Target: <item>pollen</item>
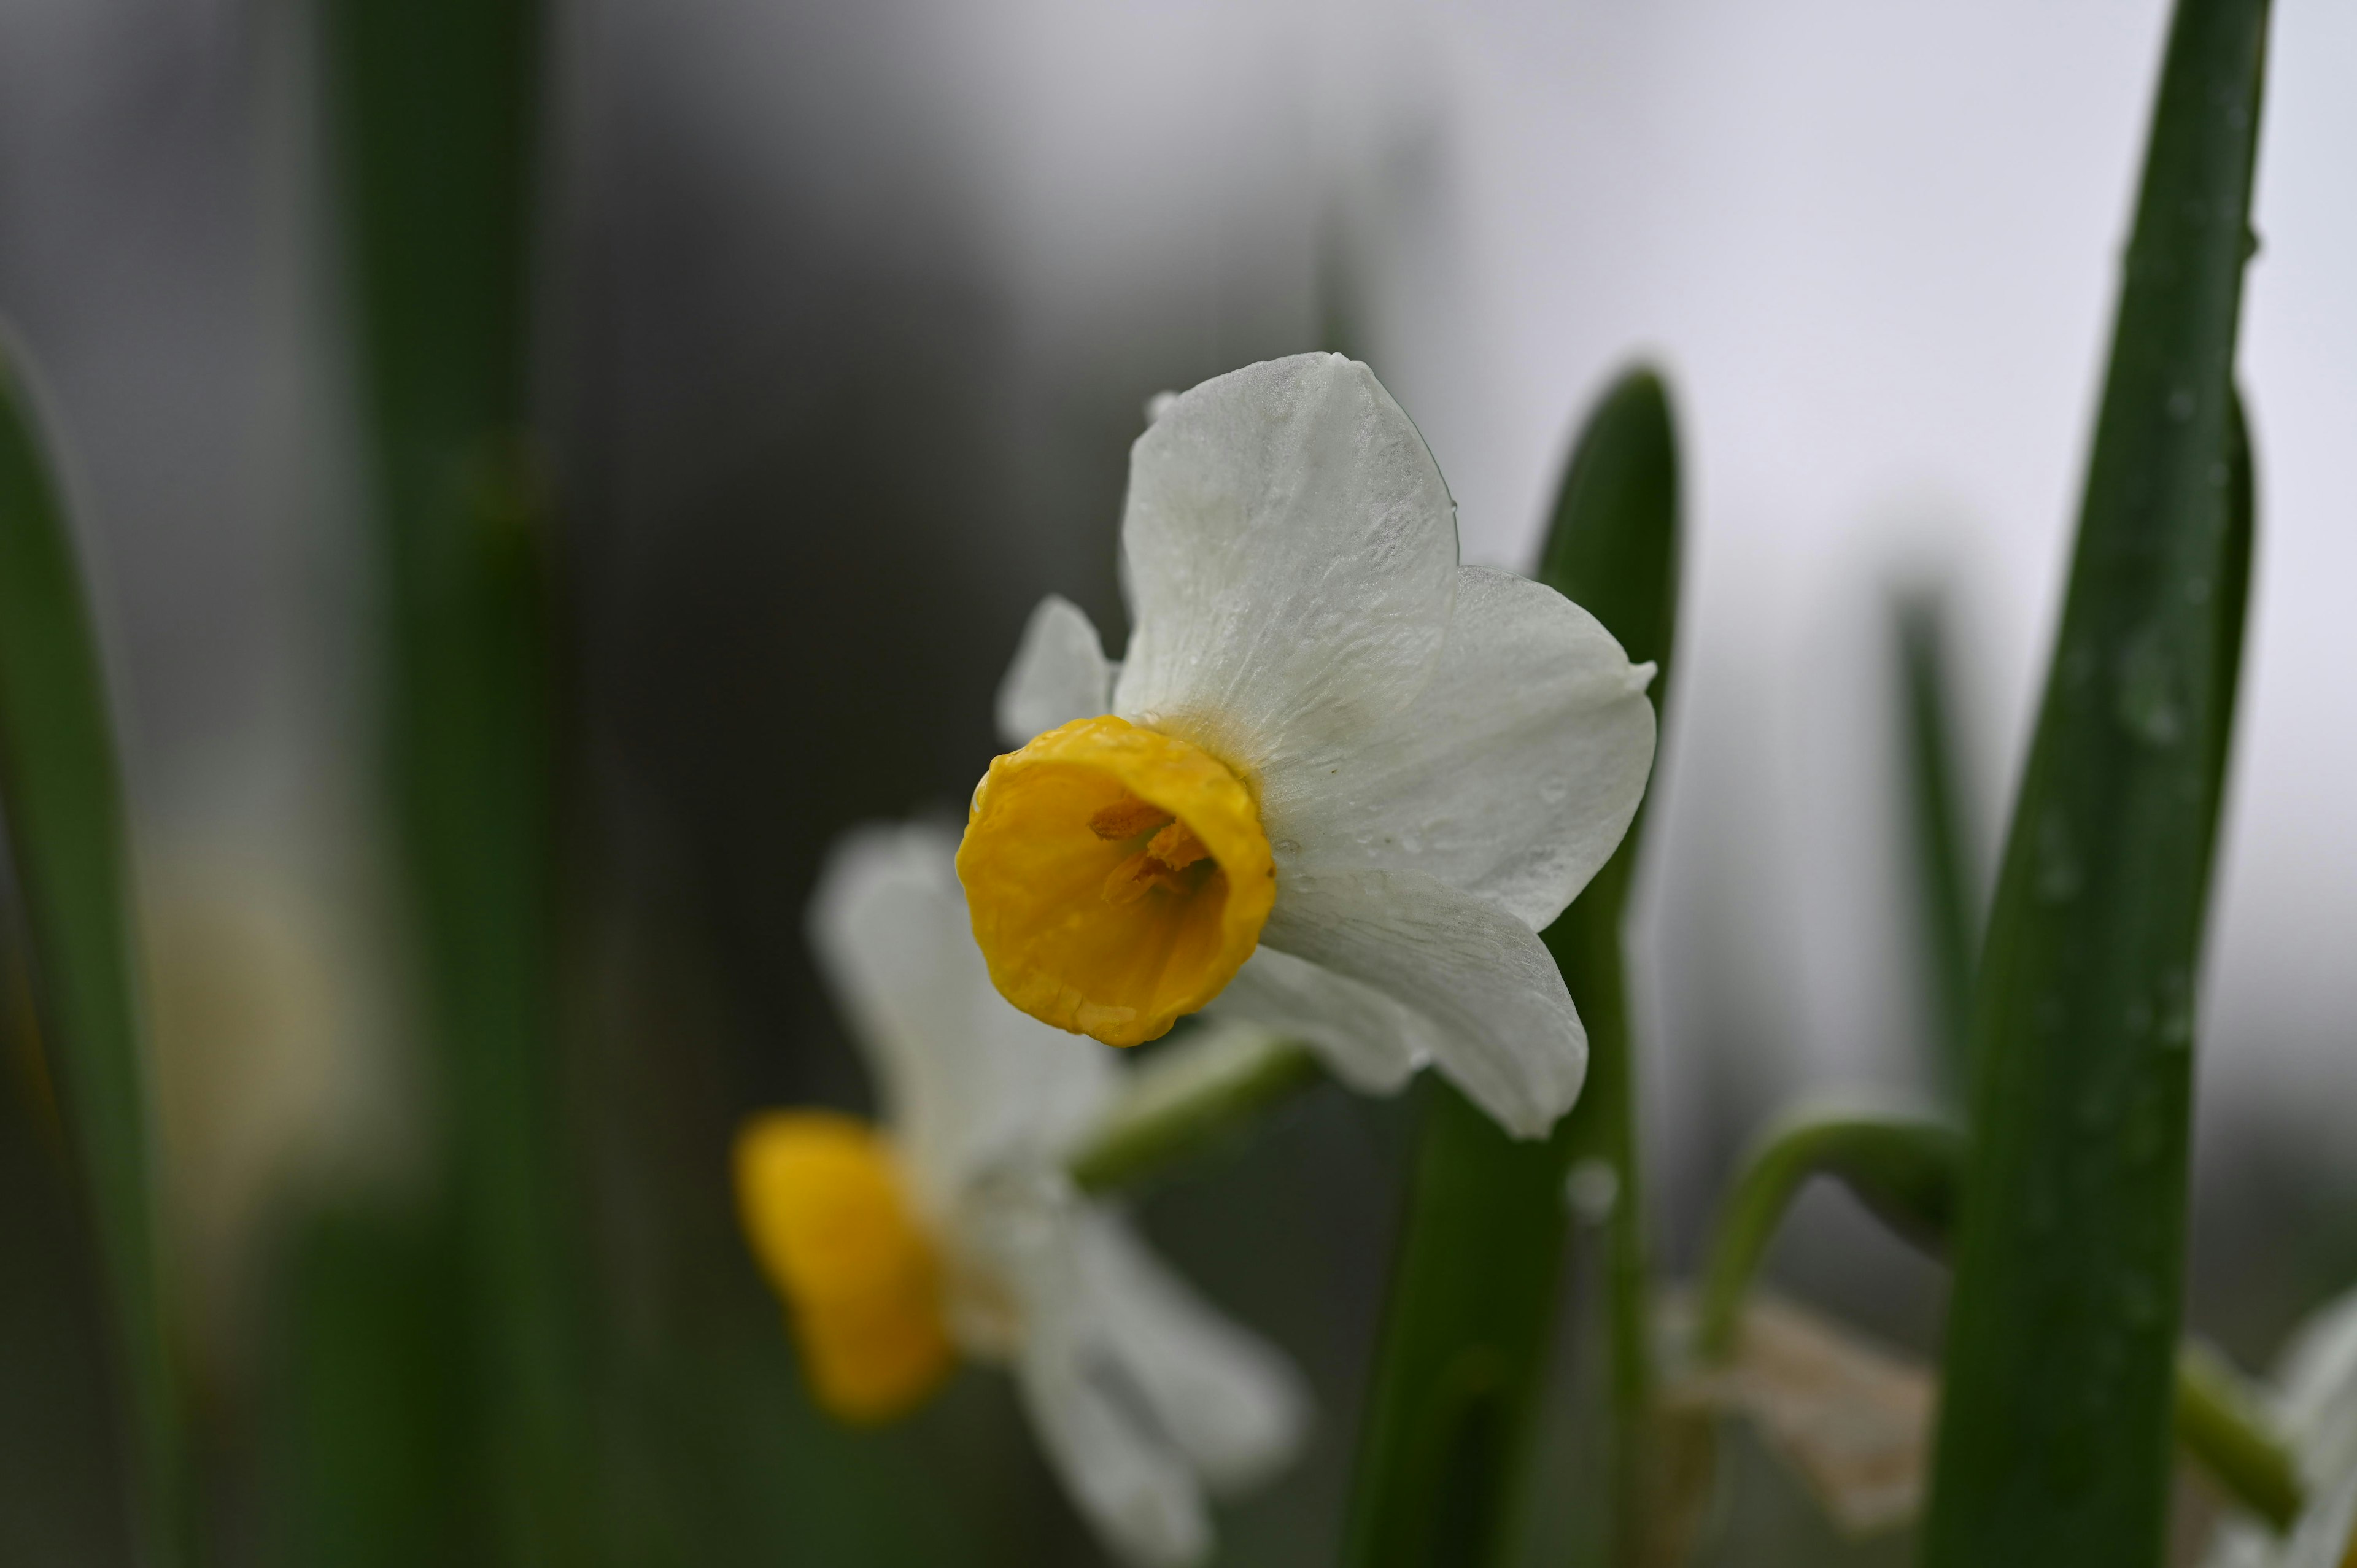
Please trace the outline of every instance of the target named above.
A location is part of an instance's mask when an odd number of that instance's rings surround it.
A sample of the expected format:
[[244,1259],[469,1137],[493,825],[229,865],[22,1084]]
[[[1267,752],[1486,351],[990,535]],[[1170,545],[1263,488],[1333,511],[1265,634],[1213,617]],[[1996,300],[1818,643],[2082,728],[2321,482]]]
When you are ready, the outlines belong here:
[[995,761],[977,791],[957,861],[975,936],[998,990],[1017,1007],[1054,1026],[1123,1047],[1154,1039],[1222,992],[1254,950],[1275,897],[1274,859],[1250,789],[1234,770],[1188,741],[1107,716],[1072,722]]
[[740,1219],[757,1262],[782,1299],[813,1396],[831,1414],[862,1425],[889,1421],[920,1403],[953,1366],[955,1356],[946,1326],[941,1251],[909,1201],[899,1167],[888,1145],[870,1126],[854,1118],[826,1112],[773,1112],[749,1119],[737,1139],[734,1164]]

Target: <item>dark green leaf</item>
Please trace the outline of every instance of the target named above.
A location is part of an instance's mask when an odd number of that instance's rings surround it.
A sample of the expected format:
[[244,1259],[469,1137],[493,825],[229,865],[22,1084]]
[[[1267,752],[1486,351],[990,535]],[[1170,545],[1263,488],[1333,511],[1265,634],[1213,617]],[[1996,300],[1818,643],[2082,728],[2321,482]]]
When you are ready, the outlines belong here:
[[549,506],[529,435],[530,304],[543,21],[536,0],[327,0],[321,34],[365,413],[385,600],[388,794],[397,811],[446,1129],[447,1187],[465,1276],[479,1473],[505,1561],[575,1563],[603,1549],[589,1470],[587,1338],[560,1130],[554,1032],[554,737],[544,544]]
[[[1356,1567],[1497,1563],[1512,1552],[1528,1444],[1549,1351],[1566,1227],[1564,1194],[1567,1169],[1580,1157],[1606,1160],[1617,1177],[1609,1262],[1624,1520],[1636,1518],[1640,1433],[1647,1399],[1643,1248],[1620,928],[1639,831],[1634,824],[1619,851],[1546,935],[1589,1034],[1590,1067],[1581,1102],[1545,1142],[1512,1141],[1447,1083],[1428,1084],[1408,1208],[1354,1482],[1344,1560]],[[1676,450],[1668,402],[1659,377],[1642,369],[1620,377],[1591,417],[1566,476],[1538,576],[1594,613],[1633,659],[1666,665],[1674,634],[1678,549]],[[1664,687],[1658,674],[1652,691],[1658,713]]]
[[64,501],[12,343],[0,336],[0,812],[5,812],[43,1058],[96,1242],[127,1455],[135,1475],[144,1557],[157,1563],[177,1558],[182,1528],[179,1418],[165,1323],[152,1194],[148,1063],[136,985],[124,818],[105,685]]
[[2058,643],[2007,843],[1975,1001],[1973,1144],[1949,1325],[1934,1487],[1922,1554],[1932,1568],[2150,1567],[2160,1561],[2167,1509],[2173,1349],[2179,1318],[2196,972],[2231,698],[2223,687],[2243,609],[2232,597],[2230,402],[2263,68],[2266,0],[2180,0],[2170,31]]

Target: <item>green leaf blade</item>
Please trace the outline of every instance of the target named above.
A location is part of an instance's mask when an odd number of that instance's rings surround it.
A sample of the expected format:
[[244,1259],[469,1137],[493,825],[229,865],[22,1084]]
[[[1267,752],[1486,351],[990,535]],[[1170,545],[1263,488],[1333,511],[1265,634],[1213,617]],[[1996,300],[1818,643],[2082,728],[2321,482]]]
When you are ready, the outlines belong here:
[[2009,837],[1975,996],[1974,1136],[1949,1329],[1934,1489],[1922,1560],[1936,1568],[1986,1564],[2151,1568],[2163,1546],[2188,1164],[2193,987],[2228,713],[2226,639],[2240,628],[2241,606],[2229,607],[2231,376],[2244,254],[2266,10],[2265,0],[2185,0],[2172,26],[2058,646]]
[[170,1361],[152,1185],[153,1133],[147,1049],[136,982],[125,816],[104,680],[64,501],[12,341],[0,335],[0,806],[19,897],[38,1030],[99,1257],[145,1561],[176,1561],[184,1527],[178,1399]]
[[[1589,1074],[1580,1102],[1545,1141],[1513,1141],[1445,1081],[1429,1083],[1401,1243],[1354,1482],[1343,1560],[1356,1568],[1501,1563],[1513,1552],[1529,1445],[1546,1369],[1568,1223],[1565,1194],[1566,1172],[1581,1157],[1608,1160],[1617,1178],[1609,1245],[1616,1348],[1615,1407],[1633,1434],[1646,1400],[1643,1248],[1620,926],[1642,813],[1612,858],[1545,935],[1589,1033]],[[1537,576],[1596,615],[1634,660],[1666,664],[1674,628],[1678,551],[1676,446],[1667,395],[1659,376],[1643,369],[1621,376],[1592,413],[1566,475]],[[1664,686],[1658,673],[1652,691],[1658,713]]]
[[533,446],[530,378],[544,18],[540,0],[328,0],[319,30],[376,534],[384,598],[387,794],[394,811],[440,1103],[443,1161],[469,1335],[466,1420],[495,1562],[592,1562],[607,1551],[593,1471],[590,1332],[578,1251],[580,1208],[565,1163],[556,1007],[556,735],[545,544],[550,512]]

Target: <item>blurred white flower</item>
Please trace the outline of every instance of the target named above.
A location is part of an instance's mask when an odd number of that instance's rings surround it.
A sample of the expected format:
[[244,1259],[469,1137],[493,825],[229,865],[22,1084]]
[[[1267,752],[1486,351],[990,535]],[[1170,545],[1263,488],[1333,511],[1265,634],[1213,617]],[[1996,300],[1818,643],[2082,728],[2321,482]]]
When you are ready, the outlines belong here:
[[959,863],[978,940],[1002,993],[1034,1017],[1121,1046],[1152,1038],[1206,1004],[1305,1038],[1355,1088],[1389,1092],[1430,1061],[1514,1134],[1539,1136],[1576,1101],[1586,1068],[1586,1034],[1538,932],[1569,903],[1620,842],[1648,780],[1655,739],[1649,679],[1592,617],[1549,588],[1503,572],[1459,566],[1454,503],[1418,432],[1364,364],[1315,353],[1249,366],[1162,403],[1134,448],[1122,542],[1134,631],[1125,660],[1111,663],[1083,613],[1053,596],[1035,612],[1000,694],[997,716],[1009,745],[977,789]]
[[307,823],[281,820],[269,841],[210,818],[199,830],[153,830],[141,885],[142,937],[156,1055],[161,1194],[175,1266],[191,1299],[202,1344],[217,1358],[234,1354],[259,1244],[279,1204],[348,1186],[401,1179],[414,1142],[409,1106],[381,1021],[383,990],[356,912],[317,874],[324,845]]
[[2202,1568],[2341,1568],[2357,1557],[2357,1292],[2350,1292],[2311,1315],[2295,1334],[2276,1369],[2270,1404],[2282,1433],[2296,1449],[2309,1505],[2289,1533],[2279,1537],[2260,1521],[2236,1517],[2221,1524]]
[[877,1081],[884,1126],[826,1112],[777,1112],[753,1117],[739,1137],[735,1162],[741,1216],[754,1251],[784,1301],[815,1397],[835,1414],[855,1422],[888,1420],[920,1402],[963,1353],[1011,1367],[1045,1450],[1084,1516],[1127,1561],[1152,1565],[1196,1563],[1211,1544],[1204,1494],[1252,1484],[1289,1458],[1306,1425],[1307,1402],[1296,1373],[1271,1348],[1216,1314],[1144,1249],[1114,1211],[1079,1194],[1063,1172],[1063,1156],[1120,1090],[1123,1067],[1010,1008],[995,991],[972,940],[946,830],[864,829],[837,846],[812,908],[812,937],[838,1001]]
[[1673,1369],[1664,1398],[1673,1417],[1692,1412],[1745,1418],[1765,1447],[1792,1467],[1836,1528],[1855,1538],[1909,1523],[1918,1514],[1925,1490],[1935,1383],[1930,1369],[1882,1349],[1849,1327],[1763,1292],[1747,1297],[1732,1354],[1719,1365],[1697,1365],[1693,1354],[1691,1303],[1681,1295],[1664,1303],[1665,1363]]

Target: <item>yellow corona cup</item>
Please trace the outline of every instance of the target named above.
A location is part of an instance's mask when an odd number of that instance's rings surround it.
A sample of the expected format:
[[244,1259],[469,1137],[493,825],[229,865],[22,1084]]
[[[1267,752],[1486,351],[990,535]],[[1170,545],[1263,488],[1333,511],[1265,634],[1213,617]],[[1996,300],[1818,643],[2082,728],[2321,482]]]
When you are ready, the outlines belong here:
[[944,1316],[942,1265],[938,1250],[915,1213],[889,1147],[866,1123],[825,1111],[773,1112],[752,1118],[739,1133],[734,1159],[741,1219],[757,1260],[784,1301],[814,1396],[832,1414],[861,1424],[890,1420],[918,1404],[952,1368],[955,1359]]
[[1220,993],[1253,952],[1275,896],[1275,865],[1250,790],[1235,773],[1193,744],[1106,715],[1069,722],[994,762],[975,795],[957,863],[975,937],[997,989],[1011,1002],[1041,1021],[1120,1047],[1152,1040]]

